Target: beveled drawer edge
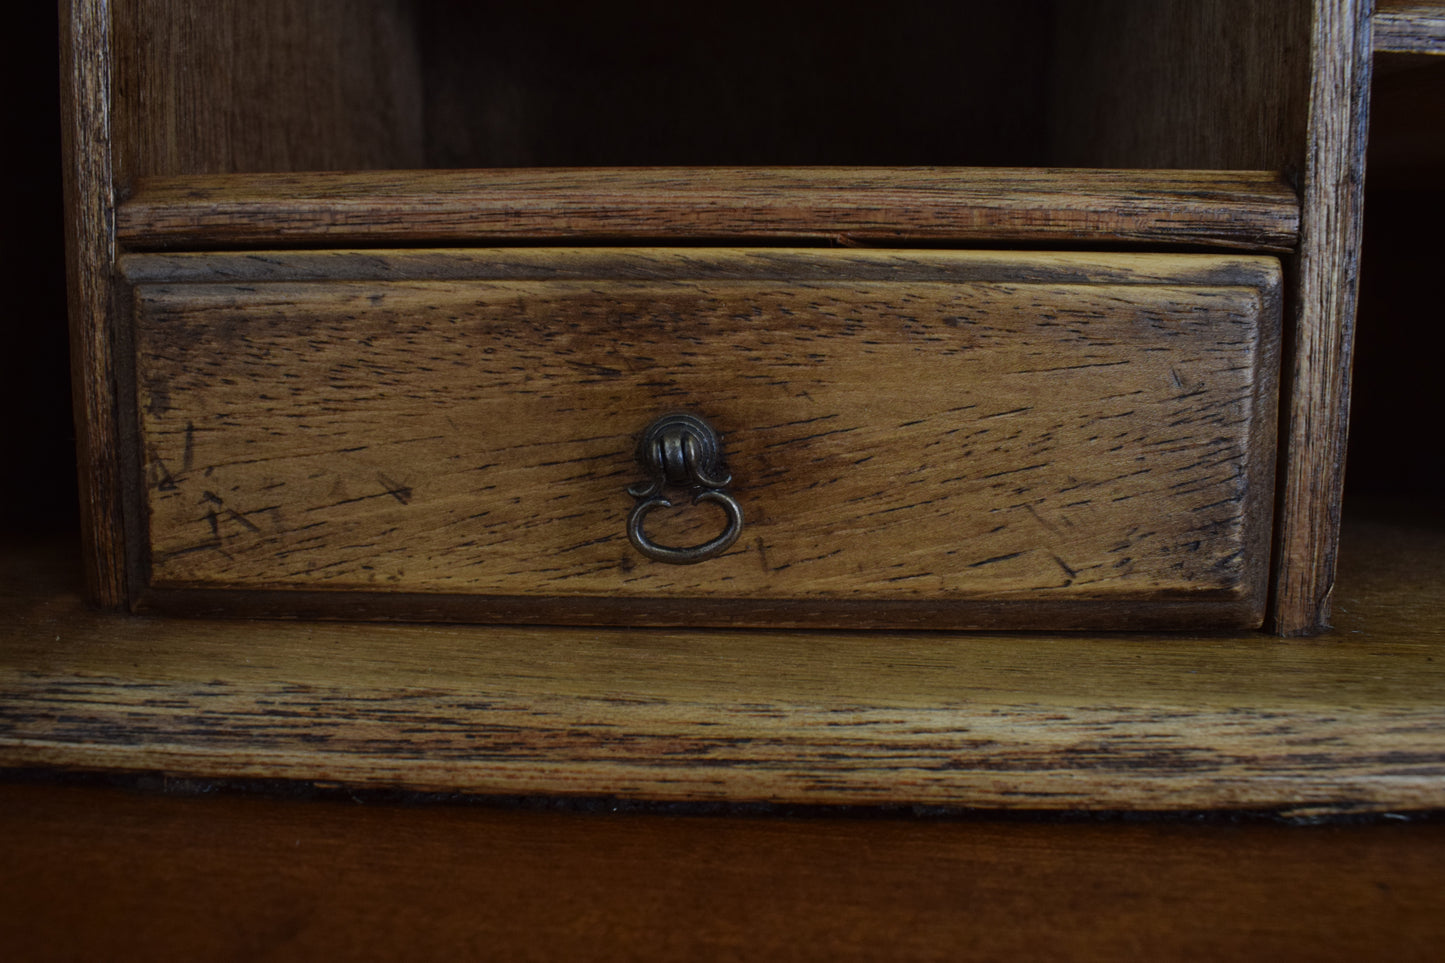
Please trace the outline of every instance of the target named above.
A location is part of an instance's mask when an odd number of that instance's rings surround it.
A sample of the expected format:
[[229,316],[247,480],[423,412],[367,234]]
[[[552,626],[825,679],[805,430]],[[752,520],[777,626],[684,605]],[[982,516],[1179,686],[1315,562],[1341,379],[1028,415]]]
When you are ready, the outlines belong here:
[[1201,625],[1216,629],[1259,629],[1263,620],[1265,597],[1261,579],[1259,590],[1215,590],[1171,593],[1169,598],[1094,600],[992,600],[786,599],[550,597],[468,595],[359,591],[156,588],[147,587],[132,604],[135,613],[200,617],[281,618],[289,620],[439,622],[532,625],[686,627],[704,625],[710,628],[1013,631],[1198,631]]
[[[630,280],[681,278],[811,280],[970,281],[1138,286],[1239,286],[1258,291],[1265,342],[1261,370],[1278,369],[1281,273],[1278,259],[1268,255],[970,251],[851,251],[803,249],[696,248],[679,264],[677,248],[500,248],[433,250],[144,254],[121,257],[122,285],[258,283],[323,280],[581,280],[623,276]],[[1205,624],[1220,628],[1259,629],[1263,620],[1268,549],[1273,498],[1257,510],[1267,519],[1248,533],[1252,573],[1243,586],[1215,591],[1177,592],[1177,598],[1060,601],[957,599],[943,600],[749,599],[745,614],[730,599],[574,598],[249,588],[235,589],[181,588],[151,585],[142,505],[127,513],[138,526],[126,541],[135,550],[129,583],[132,611],[203,617],[214,615],[330,620],[382,618],[404,621],[468,621],[509,624],[684,626],[698,623],[730,627],[1091,631],[1186,630]],[[1260,412],[1252,427],[1269,457],[1255,460],[1251,489],[1275,474],[1276,397],[1267,390],[1253,399]],[[131,299],[124,297],[125,330],[129,334]]]
[[118,274],[129,284],[242,283],[326,281],[479,280],[591,280],[605,277],[641,281],[670,279],[828,281],[832,280],[1057,283],[1082,282],[1125,285],[1239,285],[1277,296],[1281,282],[1278,258],[1269,255],[1231,254],[1036,252],[1005,250],[858,250],[783,248],[517,247],[131,254],[118,259]]

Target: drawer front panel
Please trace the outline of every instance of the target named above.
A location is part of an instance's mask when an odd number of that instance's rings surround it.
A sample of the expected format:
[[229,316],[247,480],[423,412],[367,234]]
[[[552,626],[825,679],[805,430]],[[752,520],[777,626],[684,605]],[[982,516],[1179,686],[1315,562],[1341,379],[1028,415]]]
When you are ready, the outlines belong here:
[[[1264,590],[1272,479],[1278,309],[1274,261],[1248,258],[777,253],[768,272],[721,268],[729,256],[681,250],[641,273],[599,251],[569,276],[498,270],[479,252],[437,273],[419,255],[327,280],[268,267],[260,278],[221,283],[201,271],[180,282],[146,279],[134,287],[137,410],[149,587],[353,591],[523,598],[677,599],[840,602],[1032,602],[1047,625],[1049,604],[1218,602],[1223,622],[1256,621]],[[637,435],[659,414],[697,412],[721,431],[733,491],[746,515],[742,536],[725,554],[697,565],[669,565],[642,558],[626,538]],[[710,539],[723,522],[705,505],[652,512],[647,524],[657,541],[683,545]]]

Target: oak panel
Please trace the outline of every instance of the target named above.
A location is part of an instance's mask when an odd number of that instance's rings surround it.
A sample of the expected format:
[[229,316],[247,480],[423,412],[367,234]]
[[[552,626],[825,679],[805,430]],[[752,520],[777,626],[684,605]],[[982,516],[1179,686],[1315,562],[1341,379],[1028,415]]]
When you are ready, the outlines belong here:
[[[151,587],[354,590],[543,598],[1043,602],[996,618],[1042,624],[1092,624],[1087,603],[1160,603],[1159,617],[1191,624],[1215,604],[1224,623],[1258,624],[1267,557],[1277,329],[1277,268],[1269,259],[973,257],[961,254],[840,256],[782,253],[759,259],[774,278],[750,277],[745,256],[696,252],[575,255],[569,279],[403,280],[408,255],[375,272],[389,281],[144,282],[136,288],[136,349]],[[673,410],[700,411],[723,432],[737,493],[748,517],[743,539],[723,557],[692,567],[646,562],[624,536],[636,436],[654,416]],[[720,522],[697,509],[649,522],[659,542],[703,542]],[[719,617],[698,608],[634,611],[648,620]],[[1214,275],[1213,283],[1139,283],[1138,273],[1170,275]],[[568,259],[535,252],[536,269],[555,275]],[[414,254],[409,261],[454,274],[459,265]],[[606,622],[628,616],[600,604],[589,610]],[[888,277],[856,280],[858,264]]]

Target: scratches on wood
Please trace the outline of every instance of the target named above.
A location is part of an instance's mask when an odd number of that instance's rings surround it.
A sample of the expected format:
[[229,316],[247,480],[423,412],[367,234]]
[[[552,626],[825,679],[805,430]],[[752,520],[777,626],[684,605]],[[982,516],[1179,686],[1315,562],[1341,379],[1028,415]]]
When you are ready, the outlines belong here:
[[11,629],[0,643],[0,764],[170,773],[184,776],[321,780],[349,785],[485,793],[594,795],[660,799],[967,806],[1006,809],[1258,809],[1399,811],[1445,807],[1445,659],[1441,659],[1445,534],[1439,514],[1402,505],[1395,518],[1360,519],[1349,528],[1339,594],[1339,630],[1325,638],[1272,644],[1255,633],[1131,635],[785,632],[226,621],[142,618],[90,609],[73,586],[73,550],[63,542],[0,551],[0,616]]
[[[137,289],[138,408],[146,444],[152,587],[159,590],[224,588],[394,592],[406,612],[417,593],[525,598],[581,597],[604,619],[658,616],[625,600],[681,600],[834,601],[903,603],[1040,602],[1035,624],[1095,625],[1110,604],[1184,603],[1172,617],[1192,619],[1213,603],[1225,622],[1257,623],[1265,567],[1272,465],[1278,269],[1272,260],[1234,257],[600,250],[269,255],[239,279],[246,255],[133,257],[125,266]],[[670,567],[635,559],[624,533],[635,436],[654,416],[673,409],[699,410],[721,429],[750,536],[706,566]],[[706,539],[717,529],[711,509],[659,513],[653,536],[676,545]]]

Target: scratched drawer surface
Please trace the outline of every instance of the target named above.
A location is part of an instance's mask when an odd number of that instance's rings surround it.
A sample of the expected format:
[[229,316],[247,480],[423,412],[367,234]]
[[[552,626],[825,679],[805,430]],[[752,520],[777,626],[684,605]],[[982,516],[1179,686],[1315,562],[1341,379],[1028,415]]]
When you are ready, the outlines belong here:
[[[890,251],[536,250],[139,255],[122,263],[133,297],[136,466],[130,508],[136,607],[285,615],[567,622],[1083,628],[1258,625],[1265,595],[1274,464],[1279,318],[1277,261],[1243,256],[894,252]],[[627,529],[645,474],[636,456],[640,432],[668,412],[692,412],[716,429],[742,529],[727,550],[696,564],[669,564],[641,553]],[[679,500],[646,516],[647,538],[666,545],[705,544],[730,522],[718,505]]]

